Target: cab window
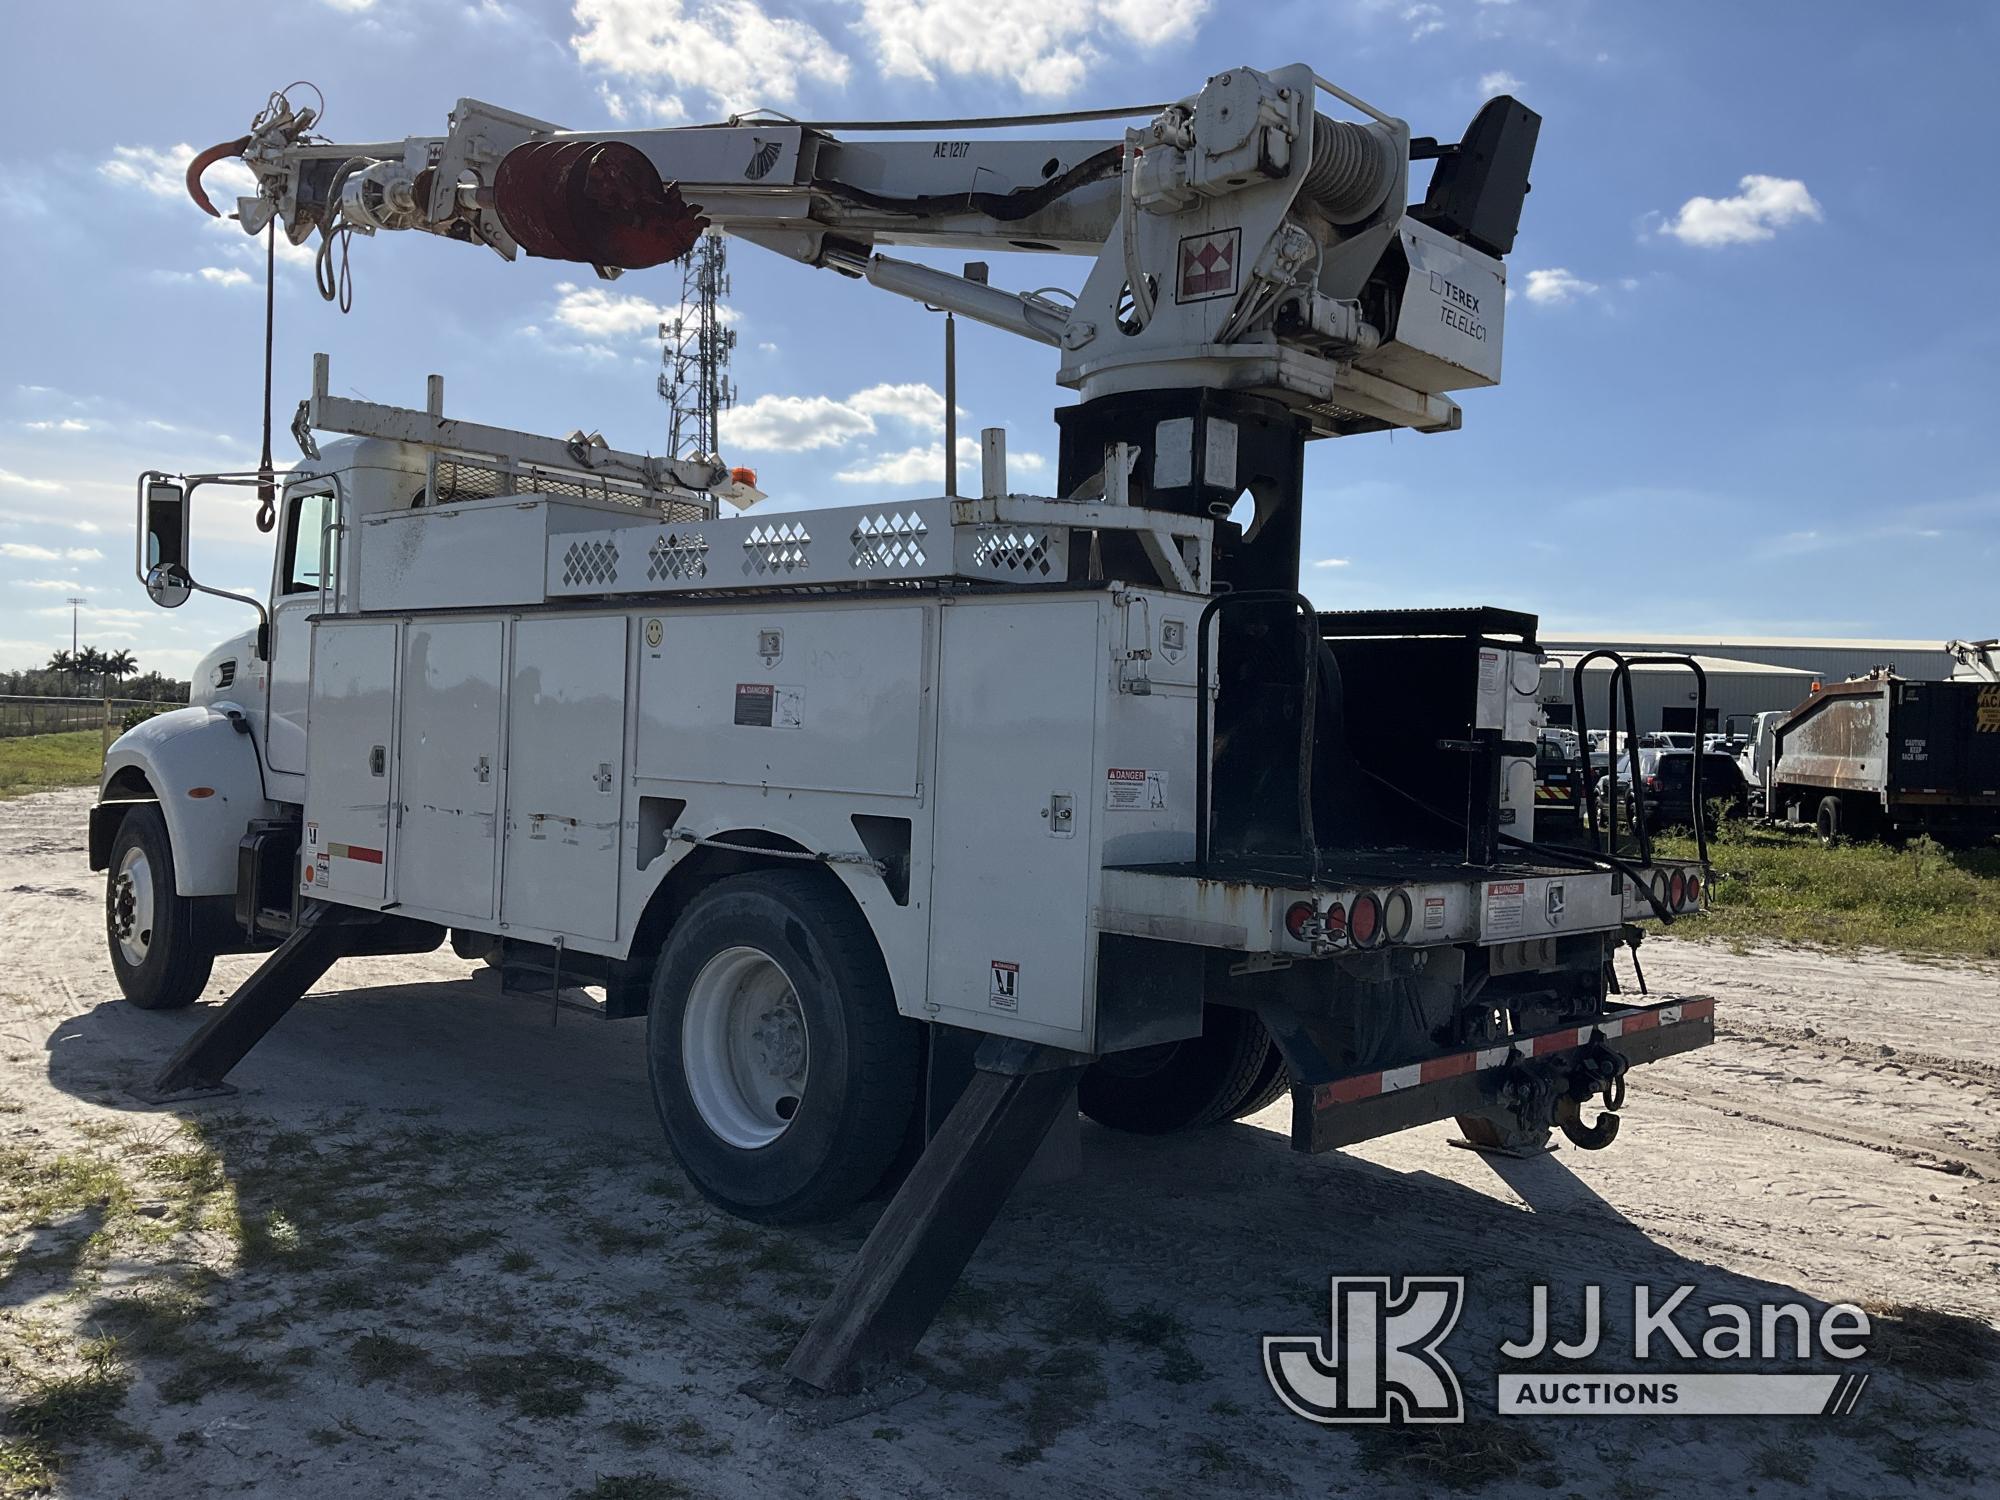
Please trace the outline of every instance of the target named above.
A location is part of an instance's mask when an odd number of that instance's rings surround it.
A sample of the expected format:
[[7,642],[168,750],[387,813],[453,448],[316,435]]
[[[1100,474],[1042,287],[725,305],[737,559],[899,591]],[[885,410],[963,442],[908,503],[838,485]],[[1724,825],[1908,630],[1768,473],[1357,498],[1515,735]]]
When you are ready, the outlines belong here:
[[322,585],[323,568],[322,545],[331,495],[322,493],[299,496],[291,508],[284,546],[285,563],[282,572],[282,593],[289,595],[319,591]]

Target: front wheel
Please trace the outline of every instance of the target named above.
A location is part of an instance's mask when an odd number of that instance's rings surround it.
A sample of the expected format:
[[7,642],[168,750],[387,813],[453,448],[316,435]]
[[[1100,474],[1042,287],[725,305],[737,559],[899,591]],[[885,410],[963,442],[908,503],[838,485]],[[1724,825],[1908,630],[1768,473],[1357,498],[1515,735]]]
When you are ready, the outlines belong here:
[[123,996],[134,1005],[148,1010],[184,1008],[198,998],[209,981],[215,951],[201,934],[196,903],[177,892],[169,834],[157,804],[134,806],[121,821],[112,845],[106,895],[107,938],[112,966]]
[[698,897],[677,919],[655,970],[648,1008],[649,1075],[659,1116],[678,1160],[705,1196],[732,1214],[761,1222],[787,1223],[832,1217],[860,1202],[884,1178],[902,1144],[918,1099],[920,1040],[916,1026],[898,1015],[881,957],[866,922],[844,895],[810,872],[752,872],[720,881]]

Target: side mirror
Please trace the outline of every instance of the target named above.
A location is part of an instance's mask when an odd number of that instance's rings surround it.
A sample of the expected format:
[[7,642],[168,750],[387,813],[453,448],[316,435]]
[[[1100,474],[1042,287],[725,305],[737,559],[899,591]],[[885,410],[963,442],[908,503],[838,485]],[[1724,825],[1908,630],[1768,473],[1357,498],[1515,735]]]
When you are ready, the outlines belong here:
[[193,592],[189,562],[189,537],[187,496],[183,486],[156,480],[146,485],[143,516],[145,557],[144,585],[153,603],[164,608],[176,608],[185,603]]

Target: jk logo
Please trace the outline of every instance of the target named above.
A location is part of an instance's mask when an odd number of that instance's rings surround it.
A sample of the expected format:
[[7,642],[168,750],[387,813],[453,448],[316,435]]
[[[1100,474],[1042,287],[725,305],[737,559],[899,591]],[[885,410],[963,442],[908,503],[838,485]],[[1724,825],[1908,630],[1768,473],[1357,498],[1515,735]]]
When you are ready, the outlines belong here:
[[1317,1423],[1463,1423],[1463,1400],[1456,1374],[1438,1352],[1460,1315],[1465,1291],[1463,1277],[1405,1277],[1396,1295],[1388,1277],[1334,1277],[1331,1282],[1331,1329],[1329,1338],[1266,1336],[1262,1342],[1266,1375],[1281,1401],[1295,1413]]

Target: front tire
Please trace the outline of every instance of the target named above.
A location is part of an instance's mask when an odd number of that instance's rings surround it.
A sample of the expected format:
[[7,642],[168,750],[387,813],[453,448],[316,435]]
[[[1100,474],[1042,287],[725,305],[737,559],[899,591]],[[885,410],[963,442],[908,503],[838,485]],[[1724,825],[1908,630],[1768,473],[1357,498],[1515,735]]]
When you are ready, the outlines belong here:
[[210,978],[215,950],[202,934],[197,904],[177,892],[169,834],[157,804],[134,806],[122,819],[112,845],[106,891],[107,940],[113,970],[125,999],[137,1007],[150,1010],[179,1009],[199,998]]
[[810,871],[752,872],[720,881],[696,898],[676,921],[655,970],[648,1009],[648,1071],[659,1116],[676,1157],[704,1196],[733,1215],[766,1223],[793,1223],[833,1217],[858,1203],[881,1182],[901,1147],[918,1099],[920,1040],[916,1026],[898,1015],[885,967],[868,926],[846,897]]

